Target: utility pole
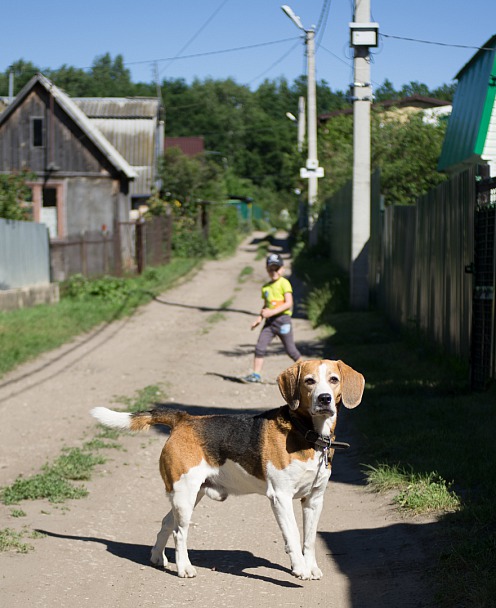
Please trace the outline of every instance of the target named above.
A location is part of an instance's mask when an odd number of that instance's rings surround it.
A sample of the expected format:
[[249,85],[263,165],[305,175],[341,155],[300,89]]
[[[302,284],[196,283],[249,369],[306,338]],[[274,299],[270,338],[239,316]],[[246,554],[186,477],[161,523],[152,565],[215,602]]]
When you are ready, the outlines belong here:
[[308,150],[307,154],[306,171],[302,172],[302,177],[308,177],[308,219],[309,243],[312,247],[317,244],[317,237],[315,223],[315,207],[317,203],[318,191],[318,181],[317,170],[319,166],[317,151],[317,120],[316,97],[315,70],[315,31],[312,29],[306,32],[307,60],[307,111],[308,133]]
[[369,270],[368,257],[370,234],[370,208],[371,162],[370,111],[372,99],[372,92],[370,78],[370,58],[369,47],[378,45],[378,24],[370,22],[370,0],[355,0],[354,22],[350,24],[350,44],[354,50],[353,114],[354,122],[353,148],[354,150],[353,171],[352,219],[350,282],[350,304],[353,309],[360,310],[367,309],[369,304]]
[[300,169],[300,177],[308,180],[308,222],[309,244],[314,246],[317,242],[317,235],[314,216],[318,193],[318,179],[324,176],[324,170],[319,166],[317,152],[317,120],[316,97],[315,70],[315,30],[313,27],[307,30],[303,25],[300,19],[288,5],[282,5],[281,8],[297,27],[305,33],[305,39],[307,58],[307,117],[308,131],[307,136],[308,142],[308,146],[306,166]]

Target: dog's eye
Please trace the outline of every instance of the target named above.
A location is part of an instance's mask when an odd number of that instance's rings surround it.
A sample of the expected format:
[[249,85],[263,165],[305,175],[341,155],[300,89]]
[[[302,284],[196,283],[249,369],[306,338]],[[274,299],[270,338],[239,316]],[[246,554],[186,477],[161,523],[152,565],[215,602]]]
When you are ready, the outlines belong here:
[[312,378],[310,377],[305,379],[305,384],[309,386],[312,385],[313,385],[317,382]]
[[330,384],[335,384],[339,383],[339,378],[335,376],[331,376],[329,379]]

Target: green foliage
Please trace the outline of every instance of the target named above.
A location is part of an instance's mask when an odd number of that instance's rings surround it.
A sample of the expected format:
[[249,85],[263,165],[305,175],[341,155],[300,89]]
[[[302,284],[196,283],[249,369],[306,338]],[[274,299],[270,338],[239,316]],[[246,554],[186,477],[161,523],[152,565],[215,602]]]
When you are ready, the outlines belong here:
[[303,280],[305,287],[304,309],[313,327],[330,325],[334,314],[348,309],[349,293],[349,281],[342,271],[335,267],[331,266],[326,258],[314,251],[310,252],[306,249],[300,246],[293,249],[293,267],[297,275]]
[[31,189],[26,185],[26,181],[32,175],[28,172],[24,172],[19,174],[0,175],[0,218],[15,220],[27,220],[31,219],[28,201],[31,201]]
[[[437,164],[441,151],[446,125],[443,121],[436,125],[424,124],[421,113],[408,116],[373,111],[371,125],[372,155],[372,168],[381,168],[381,191],[385,196],[386,204],[414,204],[417,198],[447,178],[437,171]],[[320,154],[321,164],[325,166],[327,178],[322,181],[321,197],[325,198],[338,190],[352,178],[353,156],[353,117],[349,115],[341,115],[333,118],[327,122],[320,138]]]
[[62,284],[62,293],[63,297],[75,299],[94,298],[98,298],[111,303],[118,303],[122,302],[128,298],[134,289],[133,283],[127,279],[111,276],[107,276],[97,279],[90,279],[81,274],[74,274]]
[[414,114],[405,120],[388,118],[386,119],[380,115],[374,115],[372,123],[372,166],[381,168],[381,191],[385,196],[386,204],[412,204],[421,195],[425,193],[446,179],[444,175],[437,172],[437,162],[440,155],[446,127],[445,122],[438,125],[424,124],[421,114]]

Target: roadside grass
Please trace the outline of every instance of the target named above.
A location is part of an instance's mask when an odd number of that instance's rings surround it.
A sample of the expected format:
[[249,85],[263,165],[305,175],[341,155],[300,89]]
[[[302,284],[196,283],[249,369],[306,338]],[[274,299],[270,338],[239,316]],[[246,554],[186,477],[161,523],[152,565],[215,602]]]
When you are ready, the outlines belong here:
[[36,307],[6,312],[0,311],[0,377],[17,366],[47,351],[54,349],[101,324],[106,324],[118,319],[132,314],[138,307],[172,286],[181,277],[188,273],[200,262],[196,259],[179,259],[171,260],[169,265],[148,269],[140,277],[125,278],[105,277],[95,280],[88,280],[80,275],[73,277],[61,286],[61,301],[55,305],[41,305]]
[[238,276],[238,283],[244,283],[247,279],[253,275],[254,269],[252,266],[245,266],[240,272]]
[[20,532],[14,530],[10,528],[6,528],[1,530],[0,531],[0,552],[10,551],[14,551],[18,553],[27,553],[35,548],[31,544],[24,542],[24,538],[35,539],[45,537],[41,532],[31,531],[25,528]]
[[[115,402],[125,405],[125,410],[132,413],[147,410],[157,403],[163,401],[166,397],[165,387],[161,384],[154,385],[149,385],[137,391],[134,396],[120,396],[116,397]],[[110,432],[112,436],[118,436],[121,432],[121,431],[100,426],[101,432],[107,436]]]

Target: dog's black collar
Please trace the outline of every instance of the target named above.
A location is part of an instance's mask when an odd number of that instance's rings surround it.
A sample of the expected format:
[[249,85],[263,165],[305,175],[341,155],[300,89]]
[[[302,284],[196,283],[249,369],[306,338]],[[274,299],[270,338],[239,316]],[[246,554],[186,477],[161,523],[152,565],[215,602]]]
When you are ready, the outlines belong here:
[[348,443],[335,441],[329,436],[322,435],[318,433],[313,429],[306,427],[296,416],[289,412],[289,419],[295,430],[297,430],[305,439],[308,443],[312,444],[315,449],[326,450],[332,449],[343,450],[347,449],[351,446]]

